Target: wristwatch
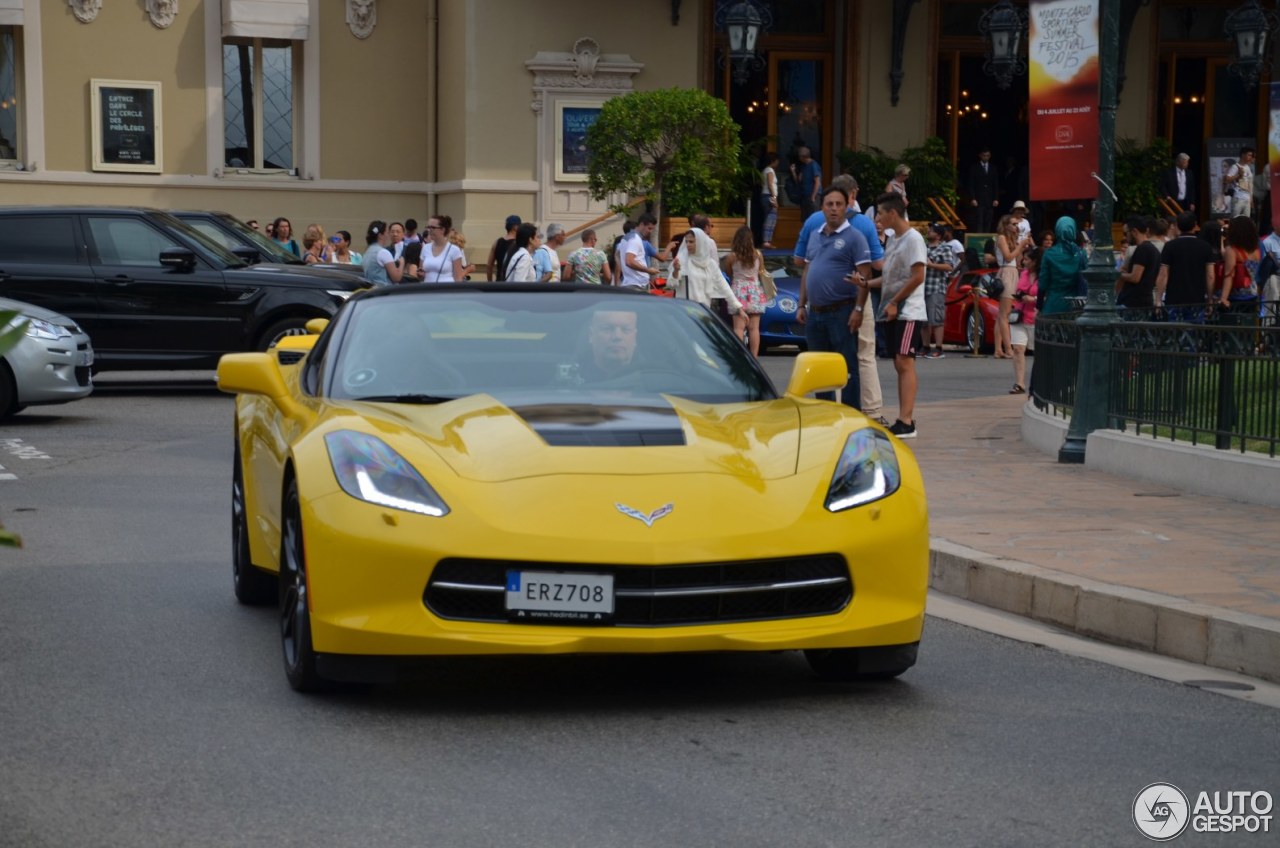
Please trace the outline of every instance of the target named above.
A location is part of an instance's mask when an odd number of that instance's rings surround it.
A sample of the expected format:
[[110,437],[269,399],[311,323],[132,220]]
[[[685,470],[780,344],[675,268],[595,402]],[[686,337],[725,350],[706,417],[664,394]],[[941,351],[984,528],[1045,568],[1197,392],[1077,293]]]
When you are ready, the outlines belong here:
[[864,312],[864,307],[861,305],[856,305],[853,307],[853,311],[860,313]]

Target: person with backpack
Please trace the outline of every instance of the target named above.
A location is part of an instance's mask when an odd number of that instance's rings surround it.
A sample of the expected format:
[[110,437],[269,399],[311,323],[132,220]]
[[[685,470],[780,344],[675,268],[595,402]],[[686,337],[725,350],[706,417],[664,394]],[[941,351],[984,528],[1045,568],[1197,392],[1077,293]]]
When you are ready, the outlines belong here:
[[518,215],[511,215],[506,218],[505,225],[505,234],[497,239],[491,249],[486,266],[486,280],[491,281],[505,281],[505,273],[509,256],[512,251],[515,240],[516,229],[523,223]]
[[1256,225],[1250,217],[1238,216],[1231,219],[1227,229],[1227,249],[1224,253],[1224,266],[1223,287],[1218,303],[1230,313],[1235,315],[1256,317],[1258,313],[1258,279],[1262,256]]

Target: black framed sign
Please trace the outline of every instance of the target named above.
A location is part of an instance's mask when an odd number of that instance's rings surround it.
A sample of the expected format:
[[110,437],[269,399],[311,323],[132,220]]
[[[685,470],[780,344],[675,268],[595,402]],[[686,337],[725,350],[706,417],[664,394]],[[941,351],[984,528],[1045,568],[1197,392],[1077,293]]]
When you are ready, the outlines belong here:
[[93,170],[160,173],[162,169],[161,87],[159,82],[143,82],[91,79],[91,109],[93,144]]

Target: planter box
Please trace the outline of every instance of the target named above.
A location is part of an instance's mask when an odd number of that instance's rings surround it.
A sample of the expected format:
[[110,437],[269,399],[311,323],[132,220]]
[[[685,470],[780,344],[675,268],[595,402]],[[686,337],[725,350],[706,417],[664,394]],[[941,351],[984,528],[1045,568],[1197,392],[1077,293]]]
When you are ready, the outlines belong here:
[[[733,235],[739,227],[746,226],[746,219],[742,217],[710,217],[711,229],[709,234],[716,242],[718,247],[727,250],[731,246]],[[658,244],[664,247],[677,235],[683,233],[689,229],[688,217],[680,216],[661,218],[658,228],[659,238]]]

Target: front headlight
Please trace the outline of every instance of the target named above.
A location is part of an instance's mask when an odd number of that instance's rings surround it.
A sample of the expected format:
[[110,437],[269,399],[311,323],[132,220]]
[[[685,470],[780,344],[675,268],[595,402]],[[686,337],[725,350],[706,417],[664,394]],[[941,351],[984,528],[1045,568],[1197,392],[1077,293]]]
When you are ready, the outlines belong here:
[[50,341],[71,337],[71,333],[63,327],[39,319],[29,318],[26,329],[26,335],[39,339]]
[[893,445],[887,435],[878,430],[867,428],[851,434],[847,440],[830,483],[825,505],[829,511],[837,512],[885,498],[897,491],[901,482],[901,472]]
[[378,505],[436,517],[447,515],[449,508],[416,469],[384,442],[374,436],[353,431],[337,431],[326,435],[325,440],[335,475],[342,489],[352,497]]

